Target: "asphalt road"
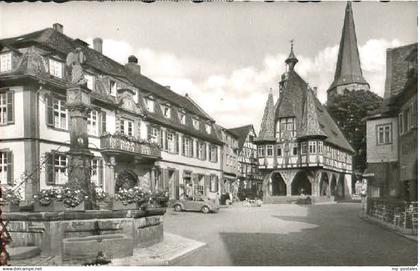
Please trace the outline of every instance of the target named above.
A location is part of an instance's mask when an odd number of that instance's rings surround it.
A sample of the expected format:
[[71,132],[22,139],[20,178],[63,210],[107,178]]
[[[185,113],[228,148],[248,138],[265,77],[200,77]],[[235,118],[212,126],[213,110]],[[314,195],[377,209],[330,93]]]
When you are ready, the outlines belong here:
[[249,208],[241,207],[223,208],[216,214],[206,214],[187,212],[177,213],[171,210],[165,214],[164,229],[169,232],[207,243],[206,247],[180,260],[177,265],[195,266],[234,265],[246,266],[261,265],[269,266],[273,265],[286,266],[363,266],[367,265],[392,266],[397,265],[408,266],[417,265],[417,243],[380,227],[361,220],[358,216],[360,204],[354,203],[340,203],[332,205],[317,205],[305,207],[294,205],[267,205]]

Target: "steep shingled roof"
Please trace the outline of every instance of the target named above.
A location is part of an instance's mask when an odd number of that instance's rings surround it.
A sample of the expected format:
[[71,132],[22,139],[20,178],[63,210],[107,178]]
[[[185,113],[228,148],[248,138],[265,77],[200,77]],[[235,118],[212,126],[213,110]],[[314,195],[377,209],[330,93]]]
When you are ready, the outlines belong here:
[[274,135],[275,127],[275,112],[273,96],[271,89],[270,91],[265,108],[260,130],[259,135],[256,139],[256,141],[275,141],[275,133]]
[[[276,119],[287,117],[296,117],[297,137],[316,136],[327,137],[324,141],[353,153],[354,153],[354,150],[326,109],[315,96],[310,89],[307,84],[294,70],[290,70],[287,74],[286,83],[276,107]],[[308,120],[313,122],[316,118],[318,125],[315,123],[306,123]]]
[[241,148],[243,147],[247,137],[251,130],[254,131],[254,128],[252,124],[248,125],[247,125],[239,127],[228,129],[229,131],[237,136],[238,140],[238,145],[239,149],[243,149]]
[[351,1],[348,1],[346,7],[345,15],[338,55],[334,80],[329,89],[329,90],[341,85],[345,85],[354,83],[363,84],[368,84],[364,78],[362,73],[356,35]]
[[409,78],[408,69],[408,63],[407,59],[414,51],[418,50],[418,43],[413,43],[415,44],[411,44],[399,47],[393,48],[387,50],[386,78],[385,85],[384,99],[388,99],[399,94],[404,88]]

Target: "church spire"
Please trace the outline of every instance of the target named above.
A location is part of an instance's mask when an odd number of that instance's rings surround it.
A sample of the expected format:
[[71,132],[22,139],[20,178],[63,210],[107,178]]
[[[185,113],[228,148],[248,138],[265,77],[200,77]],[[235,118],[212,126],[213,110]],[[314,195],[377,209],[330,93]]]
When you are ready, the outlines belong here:
[[341,86],[350,90],[357,89],[369,89],[369,85],[364,78],[362,73],[359,55],[356,35],[351,2],[347,2],[344,21],[341,38],[334,80],[329,89],[328,92],[335,90],[336,94],[341,94],[341,91],[336,90]]
[[294,44],[294,40],[293,39],[290,41],[291,45],[291,50],[289,56],[285,61],[288,66],[288,71],[293,70],[294,68],[294,67],[298,61],[298,60],[294,54],[293,48]]

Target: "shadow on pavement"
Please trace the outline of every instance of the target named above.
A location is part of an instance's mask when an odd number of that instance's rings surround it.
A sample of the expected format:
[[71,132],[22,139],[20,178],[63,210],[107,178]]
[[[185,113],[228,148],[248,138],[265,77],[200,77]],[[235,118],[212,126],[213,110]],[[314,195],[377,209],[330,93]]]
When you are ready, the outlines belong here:
[[395,234],[360,220],[357,214],[357,209],[349,205],[349,211],[344,213],[342,208],[334,208],[335,205],[309,206],[307,216],[271,216],[279,219],[279,223],[292,221],[296,222],[316,224],[321,226],[315,228],[307,229],[303,228],[287,233],[249,233],[223,232],[219,233],[229,255],[233,265],[246,266],[271,266],[275,265],[282,266],[412,266],[417,264],[417,243],[413,242]]

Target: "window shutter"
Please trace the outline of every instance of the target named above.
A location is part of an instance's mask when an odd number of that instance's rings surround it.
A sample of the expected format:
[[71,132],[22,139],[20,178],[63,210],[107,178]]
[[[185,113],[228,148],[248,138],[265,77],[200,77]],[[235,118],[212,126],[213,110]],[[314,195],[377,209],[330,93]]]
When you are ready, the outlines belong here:
[[190,143],[188,143],[190,147],[189,157],[193,157],[194,155],[194,143],[193,139],[189,138],[188,141]]
[[99,159],[98,160],[98,185],[102,187],[104,187],[103,184],[104,184],[103,175],[103,159],[101,158]]
[[178,133],[175,133],[175,153],[177,153],[178,155],[179,151],[179,137]]
[[7,152],[7,184],[9,185],[13,185],[14,183],[13,160],[13,153],[11,152]]
[[195,140],[195,157],[197,157],[198,159],[199,155],[199,144],[198,140]]
[[164,147],[163,142],[164,144],[163,130],[160,130],[159,137],[160,147],[163,148]]
[[55,181],[54,166],[54,154],[52,153],[45,153],[45,172],[46,184],[49,185],[55,185]]
[[10,91],[10,90],[6,93],[7,107],[7,123],[13,123],[14,121],[14,91]]
[[147,139],[150,140],[151,140],[151,127],[149,124],[145,127],[148,127],[146,128],[147,130]]
[[219,147],[215,146],[215,157],[214,162],[216,162],[217,164],[218,160],[218,148]]
[[164,150],[168,151],[168,132],[166,129],[163,134],[164,136]]
[[107,127],[106,122],[107,120],[106,113],[107,112],[103,111],[101,113],[101,126],[100,135],[105,134],[107,131]]
[[54,115],[53,104],[53,100],[51,96],[50,95],[46,95],[46,100],[47,104],[46,109],[46,115],[47,125],[50,126],[54,126]]
[[181,154],[185,156],[185,138],[182,134],[181,137]]

